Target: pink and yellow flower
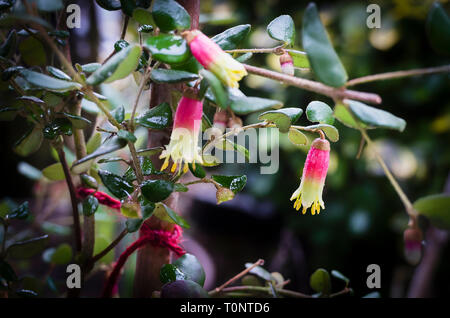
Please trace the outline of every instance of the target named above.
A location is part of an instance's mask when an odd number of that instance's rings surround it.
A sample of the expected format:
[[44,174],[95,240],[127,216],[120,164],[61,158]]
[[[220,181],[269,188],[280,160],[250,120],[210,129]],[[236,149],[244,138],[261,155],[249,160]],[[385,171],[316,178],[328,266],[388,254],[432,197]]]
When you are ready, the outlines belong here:
[[330,143],[325,139],[318,138],[313,141],[307,156],[304,167],[300,185],[298,189],[293,194],[290,200],[296,200],[293,207],[298,211],[302,205],[303,207],[302,213],[305,214],[308,208],[311,207],[311,214],[314,215],[320,212],[320,208],[325,209],[324,203],[322,199],[322,194],[325,181],[329,164]]
[[176,110],[172,132],[169,143],[160,155],[160,159],[165,159],[161,169],[162,170],[166,169],[169,164],[169,159],[172,159],[173,163],[170,171],[174,173],[179,166],[179,173],[183,172],[187,172],[189,163],[192,163],[195,167],[195,163],[202,163],[202,158],[200,154],[200,149],[198,145],[198,141],[201,125],[203,106],[202,100],[198,100],[193,96],[183,96],[180,101]]
[[221,80],[224,85],[234,88],[239,88],[238,80],[239,81],[248,74],[243,65],[234,59],[227,53],[222,50],[219,45],[218,45],[199,30],[194,30],[192,31],[186,31],[183,33],[189,45],[193,55],[201,65],[216,75]]
[[285,52],[284,54],[280,56],[279,60],[282,73],[292,76],[293,76],[295,72],[294,67],[293,60],[291,56],[290,56],[288,52]]

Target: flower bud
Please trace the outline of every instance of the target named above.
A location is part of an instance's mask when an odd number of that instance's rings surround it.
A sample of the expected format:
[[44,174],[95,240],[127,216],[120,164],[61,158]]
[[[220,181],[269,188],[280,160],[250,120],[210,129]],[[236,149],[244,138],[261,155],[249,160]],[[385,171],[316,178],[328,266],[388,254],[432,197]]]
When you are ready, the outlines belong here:
[[223,187],[218,187],[217,189],[216,196],[217,204],[228,201],[233,199],[235,195],[233,191],[227,188]]
[[93,177],[87,174],[81,174],[80,178],[82,183],[87,187],[93,189],[98,189],[98,184],[97,180]]
[[293,60],[291,56],[290,56],[288,52],[286,52],[282,55],[281,55],[279,59],[282,73],[292,76],[294,75],[294,69]]
[[243,123],[241,118],[234,116],[236,117],[230,117],[228,120],[227,125],[230,129],[234,130],[234,134],[236,135],[240,133],[242,131]]
[[409,228],[404,231],[404,252],[405,258],[410,265],[416,265],[420,262],[422,254],[422,246],[423,236],[421,230],[417,228]]

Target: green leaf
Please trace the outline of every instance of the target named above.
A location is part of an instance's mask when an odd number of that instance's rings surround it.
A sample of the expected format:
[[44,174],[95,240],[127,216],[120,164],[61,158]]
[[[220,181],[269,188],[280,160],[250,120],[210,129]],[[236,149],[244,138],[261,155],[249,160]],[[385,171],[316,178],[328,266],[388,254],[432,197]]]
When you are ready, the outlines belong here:
[[324,27],[321,22],[317,8],[314,3],[310,3],[306,9],[303,18],[302,43],[305,50],[311,66],[318,79],[325,84],[335,87],[341,87],[347,82],[348,76],[342,64],[331,43],[328,35]]
[[58,79],[44,74],[28,70],[29,69],[22,69],[19,73],[26,81],[32,85],[49,91],[56,92],[64,92],[81,89],[81,84],[74,82],[63,80]]
[[166,180],[145,180],[141,185],[141,190],[142,194],[145,198],[151,202],[159,202],[164,200],[169,197],[174,190],[174,183]]
[[160,271],[160,279],[163,284],[169,283],[172,282],[179,280],[183,280],[187,279],[185,274],[173,264],[167,264],[163,265]]
[[416,211],[420,214],[428,218],[433,225],[439,228],[446,229],[446,230],[450,229],[450,194],[434,194],[436,195],[431,195],[421,198],[414,202],[413,206]]
[[155,205],[154,203],[147,200],[144,196],[140,196],[139,199],[141,210],[142,218],[145,220],[149,218],[153,213],[155,209]]
[[[401,118],[397,117],[390,113],[386,111],[369,106],[357,101],[349,100],[343,100],[348,105],[350,110],[353,114],[355,118],[365,125],[362,127],[375,128],[385,128],[397,130],[401,132],[406,128],[406,122]],[[335,117],[339,119],[339,117],[336,117],[336,109],[335,111]]]
[[188,192],[188,187],[181,183],[175,183],[174,186],[174,191],[177,192]]
[[43,130],[43,134],[46,139],[54,139],[58,136],[60,135],[64,135],[71,136],[73,132],[72,129],[72,125],[71,121],[65,118],[56,118],[50,123],[45,126]]
[[64,265],[69,263],[72,259],[73,253],[72,249],[70,245],[66,243],[62,243],[54,250],[50,258],[50,262],[57,265]]
[[141,47],[136,44],[124,48],[115,54],[105,63],[92,74],[87,78],[86,83],[89,85],[97,85],[101,83],[109,83],[119,79],[125,78],[127,76],[137,68],[141,54]]
[[237,98],[230,95],[231,102],[230,107],[236,114],[241,115],[249,114],[250,113],[275,108],[275,109],[280,108],[283,106],[282,102],[258,97],[252,97],[242,96]]
[[9,58],[13,55],[16,48],[17,36],[17,32],[13,28],[8,34],[5,40],[0,47],[0,56],[7,58]]
[[211,91],[214,96],[215,101],[217,105],[224,109],[228,108],[228,94],[220,80],[212,73],[209,71],[205,69],[204,69],[200,71],[200,75],[204,78],[205,78],[209,85]]
[[240,191],[244,188],[247,181],[247,175],[235,176],[234,176],[212,175],[212,179],[224,187],[228,188],[234,192],[235,193],[236,193]]
[[92,134],[88,141],[86,145],[86,148],[87,154],[90,154],[100,147],[102,139],[101,134],[100,132],[96,132]]
[[306,53],[304,52],[299,51],[295,50],[289,50],[291,49],[287,50],[288,54],[292,57],[294,66],[298,68],[310,68],[310,66],[308,58]]
[[432,4],[430,9],[428,15],[426,23],[426,29],[429,41],[434,50],[442,54],[446,55],[450,55],[450,18],[440,3],[436,1]]
[[26,259],[31,257],[39,253],[44,249],[48,242],[48,235],[43,235],[43,236],[27,240],[14,243],[8,247],[7,252],[8,256],[14,259]]
[[[257,266],[250,270],[250,273],[255,275],[265,280],[266,281],[272,281],[272,275],[266,270],[262,267],[261,266]],[[250,263],[246,263],[245,266],[247,268],[251,267],[254,264]]]
[[121,9],[121,7],[120,0],[96,0],[97,4],[104,9],[109,10],[107,11],[112,11]]
[[203,287],[205,280],[205,274],[204,270],[202,266],[198,260],[194,255],[186,253],[182,256],[173,262],[171,263],[183,273],[186,279],[193,281],[197,283]]
[[350,281],[350,279],[348,278],[340,272],[336,270],[332,270],[331,273],[331,275],[340,280],[344,281],[346,285],[346,287],[349,285]]
[[83,201],[83,215],[87,216],[91,216],[92,215],[97,211],[99,204],[98,199],[92,195],[88,195]]
[[80,116],[74,115],[67,113],[64,112],[60,114],[62,114],[69,120],[74,128],[79,129],[84,129],[88,127],[88,126],[92,124],[93,123],[89,120]]
[[81,70],[86,73],[92,73],[99,69],[102,65],[101,63],[89,63],[81,66]]
[[153,215],[161,220],[176,224],[184,228],[190,228],[189,224],[185,220],[169,207],[166,205],[162,203],[157,203],[155,209],[153,213]]
[[313,101],[308,104],[308,105],[306,109],[306,114],[309,121],[314,122],[318,122],[322,124],[327,124],[331,125],[334,123],[333,110],[326,103],[319,101]]
[[329,295],[331,291],[331,281],[329,273],[325,269],[319,268],[311,275],[310,280],[310,285],[313,290],[319,293],[321,293],[325,295]]
[[277,40],[284,42],[290,45],[293,45],[295,41],[295,35],[296,35],[294,22],[290,15],[282,15],[271,21],[267,27],[267,31],[270,37]]
[[196,74],[184,71],[168,69],[154,69],[151,73],[151,80],[157,83],[176,83],[189,82],[198,79],[198,75]]
[[381,296],[379,292],[371,292],[366,295],[361,298],[381,298]]
[[146,46],[150,51],[153,59],[157,60],[164,63],[173,64],[180,64],[187,61],[191,56],[190,51],[186,42],[182,37],[174,35],[166,35],[162,34],[157,36],[149,37],[146,42]]
[[125,109],[123,105],[116,107],[112,112],[111,110],[111,115],[115,118],[118,123],[122,123],[124,121],[125,117]]
[[230,28],[219,34],[218,34],[211,38],[214,42],[220,46],[224,50],[232,50],[237,48],[240,44],[248,35],[251,29],[251,24],[244,24],[236,26]]
[[126,130],[122,130],[122,129],[117,132],[117,136],[130,142],[135,143],[137,140],[136,136],[132,133]]
[[215,147],[222,150],[231,151],[236,151],[243,155],[248,162],[250,159],[250,153],[247,148],[239,144],[235,143],[228,139],[223,139],[222,141],[215,144]]
[[61,70],[55,67],[49,65],[49,66],[46,67],[47,70],[50,74],[59,79],[71,81],[72,80],[70,76],[65,73]]
[[126,220],[126,226],[127,230],[129,233],[133,233],[139,230],[142,225],[144,221],[143,219],[139,218],[131,218]]
[[145,33],[151,33],[154,29],[155,28],[151,25],[142,25],[138,28],[138,32]]
[[15,272],[9,263],[8,263],[2,259],[0,259],[0,278],[2,278],[9,282],[18,280],[18,278]]
[[98,189],[98,184],[97,179],[89,175],[84,173],[85,174],[81,174],[80,177],[81,181],[83,184],[85,186],[92,189]]
[[60,162],[51,165],[47,167],[42,170],[42,174],[48,179],[52,181],[58,181],[65,180],[65,177],[62,165]]
[[189,169],[194,176],[201,179],[205,177],[206,177],[206,173],[202,166],[201,166],[197,164],[195,165],[195,169],[194,167],[190,162],[189,164]]
[[43,133],[40,128],[36,126],[36,127],[32,129],[21,138],[17,141],[14,147],[14,152],[21,156],[27,156],[37,151],[40,147],[42,143],[43,139]]
[[166,32],[174,30],[180,30],[189,29],[191,25],[191,21],[189,13],[180,4],[173,0],[155,0],[153,4],[152,11],[153,18],[155,22],[162,32]]
[[172,111],[168,103],[163,103],[153,108],[152,108],[142,115],[136,118],[136,123],[144,127],[154,129],[163,129],[167,127],[171,124],[172,120]]
[[27,65],[32,66],[41,66],[45,65],[47,61],[46,54],[43,44],[39,40],[32,36],[29,37],[22,41],[19,46],[19,51],[22,59]]
[[40,170],[31,165],[26,162],[22,162],[24,161],[20,162],[19,163],[17,167],[18,172],[30,179],[33,180],[37,181],[38,180],[42,177],[42,174]]
[[197,298],[208,298],[210,297],[207,291],[203,289],[200,285],[193,281],[189,280],[176,280],[178,281],[171,282],[164,285],[161,290],[161,298],[184,298],[188,299]]
[[137,21],[139,24],[144,25],[150,25],[154,24],[153,18],[151,13],[147,10],[143,8],[135,8],[132,14],[133,19]]
[[258,119],[273,123],[279,128],[280,132],[285,133],[289,131],[290,126],[296,122],[304,112],[301,108],[296,108],[290,107],[292,108],[282,108],[277,110],[273,110],[265,112],[259,115]]
[[96,158],[118,150],[126,146],[127,142],[126,140],[118,137],[112,137],[109,141],[102,145],[97,149],[93,152],[85,157],[79,160],[74,162],[71,169],[74,173],[78,174],[86,171],[89,169],[92,162]]
[[298,146],[305,145],[308,143],[308,138],[300,131],[296,129],[290,128],[288,134],[288,138],[293,144]]
[[0,109],[0,121],[11,121],[15,119],[20,109],[19,108],[7,107],[5,108]]
[[124,200],[121,205],[121,206],[120,210],[122,215],[128,218],[140,218],[140,204],[136,202],[133,200]]
[[133,186],[129,183],[122,177],[105,170],[99,170],[98,173],[103,183],[110,192],[115,196],[120,199],[125,198],[132,194],[134,190]]
[[64,4],[63,4],[62,0],[30,0],[32,1],[27,1],[31,4],[29,5],[35,4],[38,10],[42,11],[49,12],[60,10],[64,8]]
[[241,55],[236,58],[235,59],[239,62],[243,63],[250,59],[253,55],[253,53],[252,52],[248,52],[246,53]]
[[316,124],[318,125],[313,125],[307,126],[304,128],[311,129],[319,129],[323,131],[330,140],[330,141],[335,142],[337,142],[339,139],[339,132],[334,126],[325,124]]
[[7,219],[18,219],[23,220],[27,218],[30,214],[29,205],[28,200],[17,207],[9,213],[6,216]]
[[143,149],[137,151],[137,154],[140,156],[151,156],[159,153],[163,151],[164,149],[164,147],[153,147],[149,148]]

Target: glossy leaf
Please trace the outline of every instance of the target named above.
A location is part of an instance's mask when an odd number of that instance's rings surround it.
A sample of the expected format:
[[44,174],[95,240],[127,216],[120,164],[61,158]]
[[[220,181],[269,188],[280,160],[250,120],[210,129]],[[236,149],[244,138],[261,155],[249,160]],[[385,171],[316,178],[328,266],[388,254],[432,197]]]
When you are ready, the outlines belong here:
[[173,264],[167,264],[163,265],[160,271],[160,279],[163,284],[169,283],[172,282],[179,280],[183,280],[187,279],[185,274]]
[[231,102],[230,107],[236,114],[241,115],[249,114],[249,113],[271,109],[276,108],[274,109],[280,108],[283,106],[282,102],[274,100],[264,98],[256,97],[249,97],[245,96],[236,98],[230,96]]
[[341,87],[347,82],[348,76],[343,66],[330,41],[327,33],[320,19],[316,5],[314,3],[310,3],[306,9],[303,18],[302,43],[308,57],[311,66],[316,76],[323,83],[335,87]]
[[137,151],[137,154],[140,156],[151,156],[159,153],[163,151],[164,149],[164,147],[153,147],[149,148],[143,149]]
[[212,175],[212,179],[217,182],[221,185],[231,190],[235,193],[239,192],[240,191],[244,188],[247,181],[247,177],[246,175],[238,176],[230,176],[216,175]]
[[136,8],[135,10],[134,8],[132,15],[133,19],[137,21],[139,24],[144,25],[150,25],[154,24],[153,18],[151,13],[147,10],[143,8]]
[[166,180],[145,180],[141,185],[141,190],[142,194],[145,198],[151,202],[159,202],[164,200],[169,197],[174,190],[174,183]]
[[326,103],[319,101],[313,101],[308,104],[308,105],[306,109],[306,114],[309,121],[314,122],[318,122],[322,124],[327,124],[331,125],[334,123],[333,110]]
[[267,31],[270,37],[277,40],[284,42],[291,45],[295,43],[295,35],[296,35],[294,22],[290,15],[282,15],[271,21],[267,27]]
[[49,66],[46,67],[47,70],[50,74],[59,79],[71,81],[72,80],[70,76],[65,73],[61,70],[55,67],[49,65]]
[[199,284],[190,280],[178,280],[173,282],[165,284],[161,290],[161,298],[183,298],[187,299],[196,298],[209,298],[208,292],[202,288]]
[[345,283],[347,287],[350,282],[350,279],[348,278],[340,272],[336,270],[332,270],[331,273],[332,276],[336,278],[345,282]]
[[258,119],[273,123],[279,128],[280,132],[285,133],[289,131],[290,126],[296,122],[304,112],[301,108],[296,108],[290,107],[292,108],[282,108],[277,110],[273,110],[265,112],[259,115]]
[[112,111],[111,110],[111,115],[115,118],[118,123],[122,123],[124,121],[125,117],[125,109],[122,105],[117,107]]
[[120,0],[96,0],[97,4],[104,9],[111,11],[115,10],[119,10],[121,7]]
[[173,64],[180,64],[187,61],[191,55],[190,51],[186,42],[181,36],[163,34],[157,36],[149,37],[146,42],[146,46],[150,51],[153,59],[157,60],[164,63]]
[[136,44],[124,48],[115,54],[105,63],[87,78],[86,83],[89,85],[97,85],[104,82],[109,83],[119,79],[125,78],[127,76],[137,68],[141,54],[141,47]]
[[[260,266],[256,266],[249,272],[261,278],[266,281],[272,281],[272,275],[267,270]],[[245,266],[247,268],[251,267],[254,264],[250,263],[246,263]]]
[[64,135],[71,136],[73,132],[72,129],[72,125],[71,121],[66,118],[56,118],[51,122],[46,125],[43,130],[44,137],[47,139],[51,139],[52,140],[56,138],[56,137],[60,135]]
[[91,216],[92,215],[97,211],[99,204],[98,199],[92,195],[88,195],[83,201],[83,215],[87,216]]
[[87,119],[80,116],[74,115],[67,113],[60,113],[62,114],[71,122],[73,127],[77,129],[84,129],[91,125],[92,123],[91,121]]
[[64,92],[81,89],[81,84],[74,82],[63,80],[58,79],[41,73],[36,72],[26,69],[22,69],[19,73],[26,81],[32,85],[49,91],[58,92]]
[[48,242],[48,235],[43,235],[43,236],[14,243],[8,247],[7,252],[8,256],[14,259],[26,259],[31,257],[39,253],[44,249]]
[[62,165],[60,162],[51,165],[47,167],[42,170],[42,174],[48,179],[52,181],[58,181],[65,180],[65,177]]
[[206,173],[202,166],[201,166],[197,164],[196,163],[195,168],[190,162],[189,167],[189,169],[194,176],[201,179],[202,178],[206,177]]
[[89,63],[81,66],[81,70],[86,73],[92,73],[99,69],[102,65],[101,63]]
[[210,88],[209,88],[214,96],[214,99],[217,105],[224,109],[228,108],[228,94],[226,90],[219,79],[212,73],[209,71],[205,69],[204,69],[200,71],[200,75],[204,78],[205,78],[208,83]]
[[310,68],[310,66],[308,58],[306,53],[301,51],[293,50],[290,49],[286,51],[288,52],[288,53],[291,57],[293,61],[294,66],[298,68]]
[[40,147],[42,143],[43,139],[43,132],[39,127],[35,127],[27,133],[20,139],[16,142],[14,149],[15,153],[21,156],[27,156],[37,151]]
[[30,179],[33,180],[37,181],[38,180],[42,177],[42,174],[40,170],[31,165],[27,163],[22,161],[21,163],[20,161],[17,167],[18,172]]
[[132,194],[134,190],[133,186],[129,183],[122,177],[105,170],[99,170],[98,173],[102,181],[102,182],[111,193],[118,198],[121,199],[125,198]]
[[288,133],[288,138],[293,144],[298,146],[305,145],[308,143],[308,138],[300,131],[296,129],[292,128],[291,128]]
[[155,22],[162,32],[166,32],[174,30],[181,30],[190,29],[191,21],[189,13],[177,2],[173,0],[155,0],[153,4],[152,11],[153,18]]
[[139,199],[139,200],[141,211],[142,218],[145,220],[149,218],[153,213],[155,209],[155,205],[154,203],[147,200],[144,196],[140,196]]
[[164,103],[152,108],[142,115],[136,118],[136,123],[144,127],[154,129],[162,129],[167,127],[171,124],[172,120],[172,111],[168,103]]
[[100,147],[102,140],[101,134],[100,132],[96,132],[92,134],[92,135],[89,139],[86,145],[86,148],[87,154],[90,154]]
[[248,52],[246,53],[245,53],[235,58],[237,61],[243,63],[250,59],[253,55],[253,53],[252,52]]
[[131,218],[126,220],[126,226],[127,230],[129,233],[133,233],[139,230],[142,225],[144,221],[143,219],[139,218]]
[[436,195],[431,195],[421,198],[414,202],[413,206],[416,211],[420,214],[428,218],[433,225],[439,228],[446,229],[446,230],[450,229],[450,194],[434,194]]
[[136,136],[132,133],[126,130],[122,130],[122,129],[117,132],[117,136],[130,142],[135,143],[137,140]]
[[317,292],[325,295],[329,295],[331,291],[331,281],[329,273],[325,269],[319,268],[311,275],[310,280],[310,285],[313,290]]
[[193,73],[188,72],[179,70],[165,69],[154,69],[151,73],[151,80],[157,83],[176,83],[189,82],[198,79],[198,75]]
[[202,266],[198,260],[194,255],[186,253],[182,256],[173,262],[171,263],[185,275],[185,279],[191,280],[197,283],[203,287],[205,280],[205,274],[204,270]]
[[157,203],[155,209],[153,213],[154,216],[162,220],[167,222],[176,224],[184,228],[190,228],[190,227],[186,220],[185,220],[168,206],[162,203]]
[[304,128],[311,129],[319,129],[323,131],[331,142],[337,142],[339,139],[339,132],[334,126],[325,124],[319,124],[315,125],[311,125]]
[[446,55],[450,55],[450,18],[440,3],[436,1],[432,4],[427,18],[426,25],[426,29],[429,41],[433,49],[439,53]]
[[6,218],[9,219],[16,219],[23,220],[27,218],[30,214],[29,205],[30,204],[26,201],[14,209],[6,215]]
[[228,29],[223,32],[212,37],[212,40],[220,46],[224,50],[232,50],[237,48],[248,35],[251,29],[251,24],[242,24],[244,25],[239,25]]

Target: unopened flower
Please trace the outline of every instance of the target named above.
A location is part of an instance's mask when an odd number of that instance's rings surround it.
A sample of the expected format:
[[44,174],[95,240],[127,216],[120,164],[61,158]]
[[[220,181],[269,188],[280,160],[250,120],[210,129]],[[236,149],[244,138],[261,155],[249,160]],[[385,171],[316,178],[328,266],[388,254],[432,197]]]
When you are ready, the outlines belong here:
[[188,164],[191,163],[195,166],[195,162],[202,163],[202,159],[200,153],[200,149],[198,146],[198,140],[201,124],[203,106],[202,101],[196,99],[192,94],[188,94],[182,97],[178,105],[175,115],[172,134],[171,133],[170,141],[165,150],[161,153],[160,158],[165,160],[161,168],[161,170],[168,168],[170,158],[174,162],[171,168],[171,172],[175,172],[178,166],[180,168],[179,173],[183,170],[184,173],[188,171]]
[[320,208],[324,209],[325,207],[324,203],[322,199],[322,194],[329,163],[330,143],[325,139],[318,138],[313,141],[307,156],[304,167],[300,185],[298,189],[293,194],[290,200],[296,200],[293,207],[298,211],[302,205],[303,207],[302,213],[305,214],[307,209],[311,206],[311,214],[314,215],[320,212]]
[[404,254],[407,261],[412,265],[416,265],[420,262],[422,253],[422,244],[423,236],[421,230],[417,228],[409,228],[404,231]]
[[290,56],[288,52],[286,52],[282,55],[281,55],[279,59],[282,73],[292,76],[294,75],[294,66],[292,57]]
[[247,75],[247,72],[242,64],[232,58],[232,56],[222,50],[219,45],[218,45],[199,30],[195,30],[191,31],[186,31],[183,33],[189,45],[193,55],[201,65],[213,73],[222,81],[224,85],[234,88],[239,87],[238,83],[243,77]]

